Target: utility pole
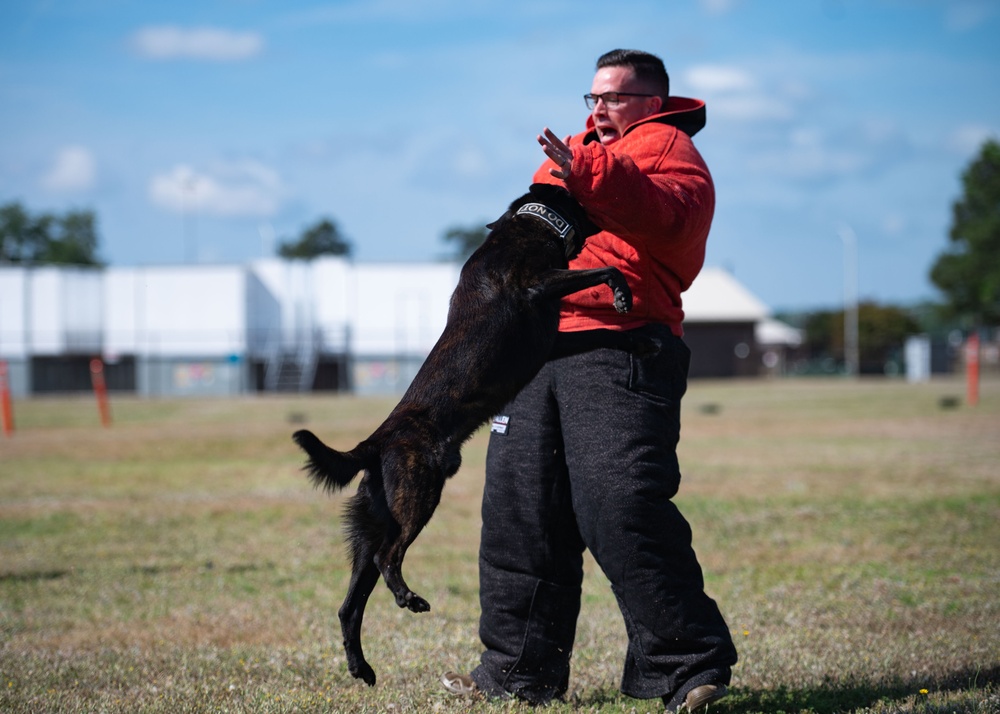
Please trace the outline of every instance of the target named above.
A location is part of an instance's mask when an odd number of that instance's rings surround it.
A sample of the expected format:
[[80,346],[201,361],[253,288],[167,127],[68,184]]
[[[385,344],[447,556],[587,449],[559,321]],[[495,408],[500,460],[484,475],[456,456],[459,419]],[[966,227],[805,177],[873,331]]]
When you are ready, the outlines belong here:
[[844,245],[844,337],[846,374],[853,378],[859,374],[858,313],[858,257],[857,238],[853,230],[845,224],[839,231],[839,235]]

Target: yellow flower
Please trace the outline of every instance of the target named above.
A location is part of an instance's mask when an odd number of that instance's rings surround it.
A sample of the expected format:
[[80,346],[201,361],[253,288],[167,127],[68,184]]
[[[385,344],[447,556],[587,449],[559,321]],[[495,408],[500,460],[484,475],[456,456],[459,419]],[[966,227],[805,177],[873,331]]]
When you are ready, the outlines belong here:
[[923,688],[919,690],[919,693],[922,695],[927,695],[929,692],[929,690],[925,688]]

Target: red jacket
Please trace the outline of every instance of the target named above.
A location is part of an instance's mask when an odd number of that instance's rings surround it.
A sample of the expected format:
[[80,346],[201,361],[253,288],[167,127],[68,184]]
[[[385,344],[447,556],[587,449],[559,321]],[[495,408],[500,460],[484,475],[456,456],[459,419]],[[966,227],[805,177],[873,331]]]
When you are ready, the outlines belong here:
[[[626,331],[650,323],[668,324],[676,335],[681,335],[683,315],[681,293],[688,288],[703,266],[706,242],[714,212],[715,194],[711,174],[690,138],[705,125],[705,105],[699,100],[670,96],[666,111],[631,125],[620,140],[607,147],[600,143],[589,117],[586,131],[570,139],[573,154],[571,174],[564,183],[603,231],[589,238],[581,254],[570,263],[571,268],[582,269],[609,265],[621,269],[633,292],[633,310],[623,315],[614,310],[611,289],[604,285],[567,296],[562,303],[560,330],[570,332],[602,328]],[[534,182],[561,183],[547,171],[557,166],[548,159],[535,173]]]

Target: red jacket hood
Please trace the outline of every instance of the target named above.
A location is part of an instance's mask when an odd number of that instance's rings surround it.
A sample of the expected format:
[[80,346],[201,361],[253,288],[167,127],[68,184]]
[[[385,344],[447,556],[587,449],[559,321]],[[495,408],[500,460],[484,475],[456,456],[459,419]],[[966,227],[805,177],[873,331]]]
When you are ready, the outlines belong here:
[[[706,106],[704,100],[675,96],[669,96],[665,111],[641,120],[631,125],[625,131],[625,135],[641,124],[653,122],[661,123],[676,127],[692,138],[697,133],[706,126]],[[587,132],[582,142],[587,143],[598,139],[592,115],[588,115],[586,123]]]

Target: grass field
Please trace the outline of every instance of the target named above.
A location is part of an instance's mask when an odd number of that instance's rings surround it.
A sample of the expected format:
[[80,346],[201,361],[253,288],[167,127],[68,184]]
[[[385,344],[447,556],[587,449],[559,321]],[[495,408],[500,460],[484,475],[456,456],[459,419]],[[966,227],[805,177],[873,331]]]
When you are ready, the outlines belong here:
[[[17,433],[0,441],[0,712],[528,712],[526,704],[465,702],[441,692],[436,677],[446,669],[470,669],[478,659],[477,551],[485,434],[479,433],[465,448],[465,465],[445,490],[444,502],[407,557],[408,581],[432,603],[432,612],[418,616],[398,609],[382,585],[369,603],[364,636],[367,654],[380,679],[375,689],[350,678],[346,670],[336,616],[348,576],[338,517],[343,496],[328,497],[311,489],[289,434],[304,423],[336,446],[352,446],[385,417],[395,400],[308,396],[172,401],[114,398],[112,429],[103,429],[91,398],[34,399],[15,403]],[[726,614],[742,657],[734,672],[732,695],[713,712],[999,712],[1000,708],[1000,381],[986,381],[977,408],[964,405],[964,385],[957,380],[911,385],[898,381],[694,382],[686,398],[681,453],[684,480],[677,502],[691,522],[710,593]],[[656,712],[661,703],[628,699],[616,691],[625,644],[623,627],[605,578],[589,563],[569,693],[551,712]]]

